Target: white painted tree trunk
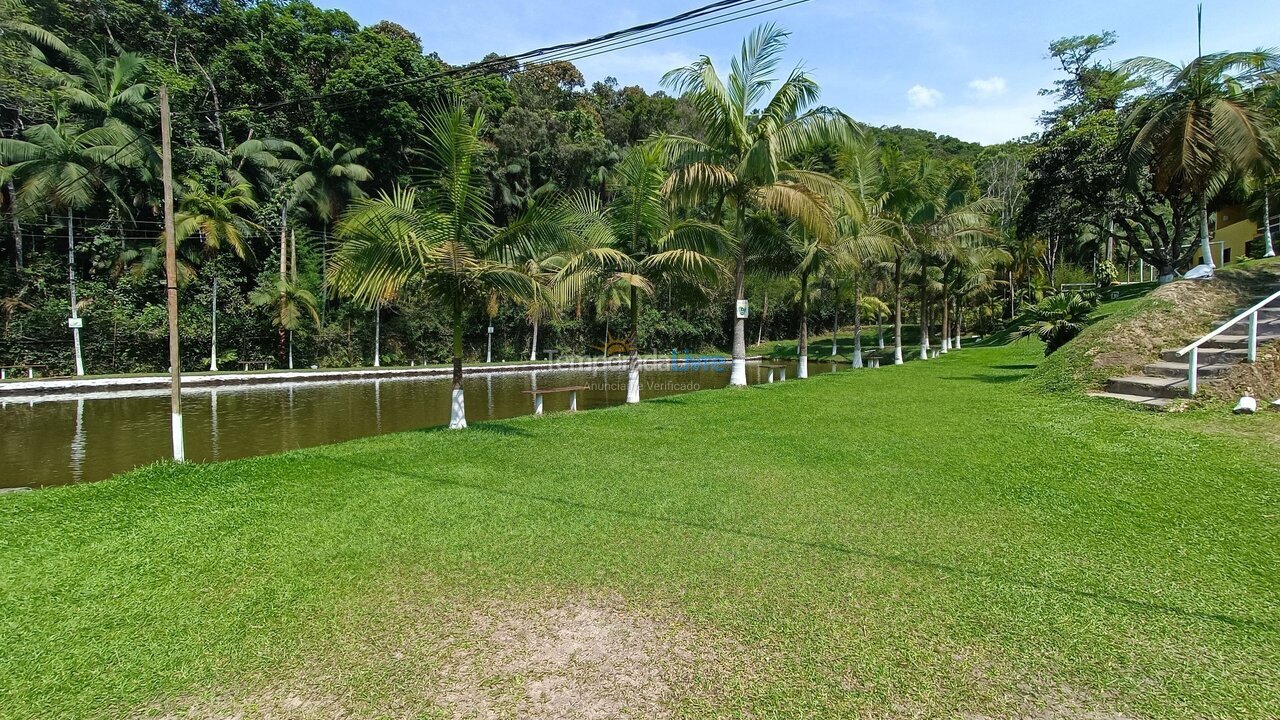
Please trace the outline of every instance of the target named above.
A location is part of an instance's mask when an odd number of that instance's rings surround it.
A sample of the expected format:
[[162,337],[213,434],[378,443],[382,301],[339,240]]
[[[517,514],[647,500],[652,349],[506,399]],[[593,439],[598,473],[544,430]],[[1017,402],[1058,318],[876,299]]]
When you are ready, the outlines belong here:
[[[738,317],[735,311],[732,345],[732,367],[730,381],[731,386],[745,387],[747,385],[746,370],[745,319]],[[739,249],[734,276],[735,292],[735,302],[745,299],[745,249]],[[737,229],[742,232],[744,215],[743,211],[739,208]]]
[[380,306],[375,306],[375,337],[373,363],[374,368],[380,367],[380,320],[381,310]]
[[640,373],[639,368],[638,359],[634,357],[628,370],[628,376],[626,402],[629,404],[635,404],[640,402]]
[[877,312],[877,348],[883,350],[885,346],[883,324],[883,315],[879,312]]
[[217,365],[217,296],[218,282],[216,274],[212,280],[211,321],[211,345],[210,364],[209,368],[211,372],[217,372],[219,369]]
[[532,334],[532,339],[531,346],[530,361],[536,361],[538,340],[539,322],[537,318],[533,319]]
[[808,359],[807,355],[801,355],[798,359],[798,366],[797,377],[800,379],[808,378]]
[[293,337],[293,332],[291,329],[288,333],[288,369],[294,369],[294,364],[293,345],[292,341]]
[[459,387],[452,389],[451,404],[451,409],[449,429],[465,429],[467,425],[465,410],[464,390]]
[[[68,209],[68,268],[70,303],[70,316],[73,320],[78,318],[75,267],[75,252],[73,222],[73,212]],[[85,375],[82,353],[80,331],[79,327],[72,327],[75,368],[77,376]]]
[[1269,202],[1269,195],[1264,187],[1264,234],[1265,244],[1264,257],[1272,257],[1276,254],[1274,248],[1271,227],[1271,218]]
[[1210,243],[1206,196],[1202,193],[1201,200],[1201,240],[1204,263],[1209,265],[1212,268],[1216,267],[1212,254]]
[[492,318],[490,318],[490,322],[487,328],[486,359],[486,363],[492,363],[492,347],[493,331]]

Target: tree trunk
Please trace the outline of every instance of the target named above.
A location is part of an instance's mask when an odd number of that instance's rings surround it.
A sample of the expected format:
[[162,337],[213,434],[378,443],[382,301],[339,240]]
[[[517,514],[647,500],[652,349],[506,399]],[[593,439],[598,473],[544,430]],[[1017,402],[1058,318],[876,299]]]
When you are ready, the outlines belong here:
[[531,346],[530,361],[536,361],[538,339],[539,323],[539,318],[535,315],[532,321],[532,337]]
[[75,265],[75,248],[73,222],[73,212],[68,209],[67,218],[68,240],[68,269],[70,304],[70,315],[72,328],[75,366],[76,375],[81,376],[85,375],[82,353],[80,331],[78,318]]
[[961,350],[962,318],[961,307],[959,297],[955,301],[954,337],[953,341],[954,349]]
[[894,365],[903,365],[902,320],[902,259],[899,255],[895,260],[894,273],[894,289],[895,297],[894,320]]
[[797,377],[802,380],[808,377],[807,367],[808,355],[807,322],[807,288],[809,272],[802,272],[801,276],[799,309],[800,313],[800,324],[797,351],[798,366]]
[[375,338],[373,362],[373,367],[380,367],[380,326],[381,306],[376,304],[374,309],[375,319]]
[[219,369],[217,365],[217,299],[218,279],[215,271],[212,280],[211,323],[211,338],[210,371],[216,373]]
[[852,368],[863,368],[862,347],[862,320],[861,297],[861,284],[858,275],[854,274],[853,278],[854,284],[854,307],[853,311],[854,317],[853,339],[854,341],[852,359]]
[[834,297],[835,295],[835,301],[833,309],[833,327],[831,351],[830,355],[834,357],[838,354],[839,309],[838,288],[835,288]]
[[876,314],[877,328],[877,348],[881,350],[885,349],[883,325],[883,313],[878,309]]
[[927,286],[928,279],[927,274],[927,267],[922,265],[921,271],[920,298],[920,338],[919,357],[922,361],[928,359],[928,352],[930,348],[929,339],[928,299]]
[[949,281],[944,278],[941,301],[942,312],[941,317],[941,344],[940,353],[947,354],[949,351],[951,339],[950,329],[950,298]]
[[757,341],[756,345],[763,343],[763,334],[767,321],[767,317],[769,309],[768,295],[768,291],[766,287],[763,298],[763,306],[761,320],[758,329]]
[[21,227],[16,208],[16,189],[11,179],[7,183],[7,191],[9,196],[10,206],[10,219],[13,236],[14,248],[14,263],[15,269],[20,270],[23,268],[23,241],[21,231]]
[[637,288],[633,285],[630,289],[631,321],[629,344],[628,378],[626,402],[630,404],[640,403],[638,331],[639,298]]
[[1204,263],[1209,265],[1211,269],[1217,266],[1212,256],[1209,234],[1209,230],[1207,208],[1207,193],[1202,192],[1200,200],[1201,222],[1201,239],[1202,251],[1204,258]]
[[[730,386],[743,386],[747,385],[745,362],[746,353],[745,338],[745,319],[738,317],[735,308],[734,319],[732,353],[732,370],[730,380]],[[737,302],[745,299],[745,276],[746,254],[744,238],[737,253],[734,274],[734,287],[735,307]],[[737,230],[740,234],[744,234],[744,211],[740,206],[737,213]]]
[[462,355],[463,350],[462,339],[462,309],[460,297],[455,297],[453,304],[453,340],[451,409],[449,429],[463,429],[467,427],[463,386]]
[[1264,229],[1264,257],[1272,257],[1276,254],[1274,248],[1271,227],[1271,221],[1269,199],[1269,195],[1265,185],[1263,189],[1264,201],[1264,215],[1263,219]]
[[289,330],[287,334],[288,344],[288,369],[293,370],[294,368],[293,341],[293,331]]

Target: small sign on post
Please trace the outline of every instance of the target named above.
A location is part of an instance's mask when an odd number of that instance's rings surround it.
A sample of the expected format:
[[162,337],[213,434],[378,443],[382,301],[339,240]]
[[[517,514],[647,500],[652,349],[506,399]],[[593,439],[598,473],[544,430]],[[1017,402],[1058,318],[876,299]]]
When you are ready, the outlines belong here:
[[73,329],[83,329],[83,319],[78,317],[68,318],[67,324],[68,328]]
[[736,309],[736,318],[740,319],[744,319],[748,318],[749,310],[749,301],[745,299],[737,300]]

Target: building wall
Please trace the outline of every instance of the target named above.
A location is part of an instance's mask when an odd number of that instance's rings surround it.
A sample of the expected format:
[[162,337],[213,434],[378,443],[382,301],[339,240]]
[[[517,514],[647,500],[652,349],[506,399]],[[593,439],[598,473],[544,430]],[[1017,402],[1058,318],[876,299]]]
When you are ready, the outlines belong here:
[[[1211,250],[1214,255],[1214,262],[1219,265],[1226,264],[1247,256],[1247,244],[1261,235],[1258,225],[1248,217],[1246,209],[1240,206],[1231,206],[1215,213],[1215,230],[1211,236]],[[1204,259],[1201,253],[1197,252],[1190,263],[1192,267],[1203,263]]]

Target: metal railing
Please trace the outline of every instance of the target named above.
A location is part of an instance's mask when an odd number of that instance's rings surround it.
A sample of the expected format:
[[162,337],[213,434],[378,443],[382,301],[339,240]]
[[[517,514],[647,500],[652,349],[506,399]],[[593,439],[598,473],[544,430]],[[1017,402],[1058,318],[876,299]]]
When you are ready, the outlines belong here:
[[1176,356],[1181,357],[1189,353],[1188,368],[1188,394],[1194,396],[1198,389],[1198,380],[1199,350],[1202,345],[1214,339],[1243,320],[1248,319],[1249,323],[1246,358],[1248,362],[1255,362],[1257,353],[1258,312],[1280,298],[1280,291],[1277,291],[1216,328],[1196,341],[1176,352]]

